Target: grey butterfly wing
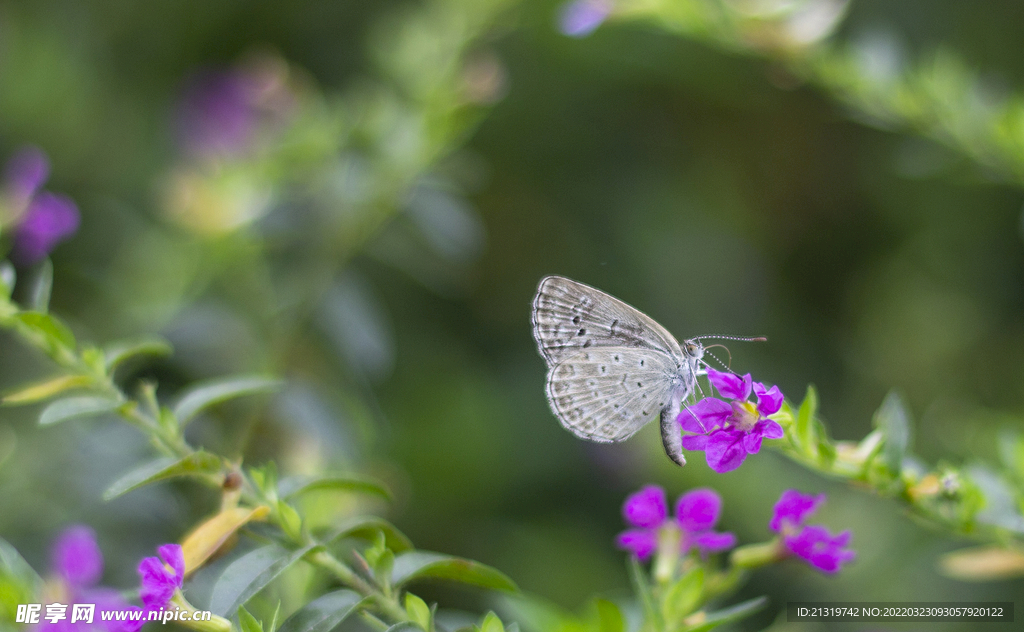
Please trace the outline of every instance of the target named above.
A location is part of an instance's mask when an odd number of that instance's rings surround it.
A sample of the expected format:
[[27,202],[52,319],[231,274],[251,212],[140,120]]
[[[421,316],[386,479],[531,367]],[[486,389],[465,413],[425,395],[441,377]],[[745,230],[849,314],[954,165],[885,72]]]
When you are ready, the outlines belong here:
[[633,307],[593,287],[559,276],[548,276],[541,280],[533,304],[532,320],[533,332],[539,350],[550,368],[565,358],[583,349],[606,347],[616,347],[657,351],[683,361],[683,354],[676,339],[657,322]]
[[615,442],[627,439],[666,410],[674,408],[678,412],[679,401],[692,389],[692,380],[680,373],[676,360],[666,353],[644,349],[600,347],[583,349],[565,357],[548,371],[547,394],[551,408],[563,426],[581,438],[598,442]]

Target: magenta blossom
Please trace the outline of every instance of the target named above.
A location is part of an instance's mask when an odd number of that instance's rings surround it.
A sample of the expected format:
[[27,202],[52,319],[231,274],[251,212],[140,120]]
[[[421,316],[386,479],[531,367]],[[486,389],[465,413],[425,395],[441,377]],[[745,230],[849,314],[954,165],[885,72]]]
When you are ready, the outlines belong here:
[[[767,417],[779,411],[784,398],[777,385],[767,389],[761,382],[753,382],[749,374],[741,377],[730,373],[719,372],[709,368],[707,374],[710,382],[720,394],[732,401],[708,397],[683,410],[678,419],[684,431],[691,433],[683,436],[683,447],[689,450],[705,450],[708,465],[716,472],[723,473],[736,469],[740,466],[748,454],[756,454],[760,449],[763,438],[776,439],[785,436],[782,427]],[[752,392],[757,396],[757,404],[748,401]]]
[[177,544],[166,544],[157,548],[159,559],[155,557],[144,558],[139,565],[138,570],[141,580],[140,597],[147,611],[157,610],[165,608],[177,589],[182,587],[184,578],[185,566],[182,548]]
[[562,33],[574,37],[583,37],[591,33],[608,17],[612,9],[612,0],[574,0],[562,6],[559,16],[559,28]]
[[709,489],[695,489],[681,496],[677,501],[675,521],[669,518],[665,491],[657,486],[649,485],[627,498],[623,508],[623,515],[627,523],[635,528],[620,533],[617,539],[618,546],[631,552],[642,561],[650,557],[658,547],[659,534],[669,530],[677,530],[680,534],[680,553],[684,554],[695,546],[703,555],[728,549],[735,545],[735,536],[727,532],[723,533],[712,531],[721,511],[721,500],[717,493]]
[[825,495],[809,496],[792,489],[784,491],[775,506],[773,516],[769,525],[770,529],[781,534],[783,544],[790,553],[805,560],[812,566],[826,573],[837,573],[840,569],[841,565],[854,559],[856,555],[854,551],[845,547],[849,544],[852,533],[848,530],[834,536],[824,527],[819,525],[804,525],[805,521],[825,499]]
[[91,528],[81,525],[76,525],[68,528],[59,535],[51,551],[51,568],[58,581],[50,587],[57,593],[47,597],[49,603],[78,604],[95,604],[92,624],[85,621],[70,622],[71,612],[69,607],[63,620],[51,621],[44,618],[34,627],[34,632],[137,632],[142,622],[131,621],[103,620],[102,613],[115,611],[140,610],[137,606],[129,605],[116,590],[96,586],[103,572],[103,558]]
[[14,224],[13,258],[19,263],[27,265],[43,259],[59,244],[77,231],[80,221],[78,208],[72,200],[68,197],[40,190],[49,173],[49,163],[44,153],[37,148],[29,147],[19,151],[8,161],[5,171],[4,190],[11,205],[11,220]]

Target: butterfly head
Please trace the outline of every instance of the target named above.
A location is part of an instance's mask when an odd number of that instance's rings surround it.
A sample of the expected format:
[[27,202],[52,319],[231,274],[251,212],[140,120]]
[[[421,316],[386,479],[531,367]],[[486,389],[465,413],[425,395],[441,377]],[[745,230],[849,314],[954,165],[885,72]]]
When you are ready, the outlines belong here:
[[686,340],[683,346],[683,351],[688,357],[698,361],[702,359],[704,354],[704,347],[697,339]]

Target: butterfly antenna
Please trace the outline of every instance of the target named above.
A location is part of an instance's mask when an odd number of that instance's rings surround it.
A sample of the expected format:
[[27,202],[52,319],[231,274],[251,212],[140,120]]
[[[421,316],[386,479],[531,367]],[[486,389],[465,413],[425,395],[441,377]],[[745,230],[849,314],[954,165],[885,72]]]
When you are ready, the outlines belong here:
[[[714,359],[728,371],[731,371],[731,353],[729,349],[724,345],[720,344],[714,344],[708,346],[704,348],[705,353]],[[716,356],[708,351],[708,349],[714,347],[720,347],[726,350],[729,358],[728,363],[724,363]]]
[[728,336],[722,335],[706,335],[704,336],[698,336],[694,338],[698,340],[705,339],[722,339],[747,342],[766,342],[767,338],[763,336],[749,337]]

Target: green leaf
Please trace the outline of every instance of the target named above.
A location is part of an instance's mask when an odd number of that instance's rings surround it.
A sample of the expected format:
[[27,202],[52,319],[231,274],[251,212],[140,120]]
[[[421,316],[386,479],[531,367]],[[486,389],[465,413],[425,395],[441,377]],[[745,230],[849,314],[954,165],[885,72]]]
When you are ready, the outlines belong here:
[[74,351],[76,347],[75,337],[69,328],[55,317],[45,313],[33,311],[27,311],[16,314],[12,317],[21,323],[23,329],[27,331],[42,342],[49,353],[53,354],[62,349],[69,351]]
[[596,599],[594,603],[597,612],[599,632],[625,632],[626,628],[625,618],[617,604],[607,600],[601,599]]
[[120,341],[109,344],[104,350],[104,359],[107,373],[110,373],[126,360],[138,355],[151,355],[164,356],[172,354],[172,347],[167,341],[157,337],[149,337],[144,339],[129,341]]
[[262,624],[251,614],[243,607],[239,607],[237,612],[238,614],[239,625],[241,632],[263,632]]
[[361,602],[360,596],[355,592],[343,589],[322,596],[311,602],[290,616],[282,625],[279,632],[329,632],[353,612]]
[[902,399],[896,391],[890,391],[879,408],[874,415],[873,425],[884,434],[883,460],[891,475],[898,476],[902,470],[902,461],[910,442],[910,430],[909,415]]
[[16,283],[17,275],[14,267],[9,261],[5,260],[0,263],[0,293],[1,291],[6,299],[10,298]]
[[53,280],[53,266],[50,259],[46,258],[42,262],[32,278],[27,298],[27,305],[29,309],[41,312],[47,312],[51,296]]
[[644,611],[646,620],[655,628],[659,630],[663,628],[659,611],[655,606],[655,602],[650,585],[638,560],[635,556],[629,556],[628,569],[631,583]]
[[484,617],[480,627],[480,632],[505,632],[505,628],[500,619],[493,611],[489,611]]
[[[213,454],[203,451],[199,451],[182,458],[168,457],[161,458],[145,463],[124,475],[112,484],[103,494],[104,500],[110,500],[130,491],[152,483],[173,478],[187,476],[200,476],[219,473],[222,469],[223,465],[221,458]],[[227,612],[234,612],[234,608]]]
[[43,581],[30,565],[24,560],[20,554],[12,545],[2,538],[0,538],[0,575],[7,575],[13,577],[19,581],[30,586],[38,589],[42,587]]
[[812,385],[808,385],[805,397],[798,410],[795,428],[795,434],[798,445],[804,453],[813,456],[817,455],[813,453],[814,437],[814,420],[817,414],[818,400],[816,390]]
[[670,629],[675,629],[685,617],[692,613],[700,604],[704,582],[704,571],[700,567],[696,567],[671,584],[662,599],[662,615],[666,625]]
[[5,405],[18,405],[34,403],[44,400],[64,391],[86,387],[94,385],[95,381],[90,375],[65,375],[27,386],[5,396],[1,402]]
[[421,628],[426,631],[431,630],[431,610],[424,600],[412,593],[406,593],[405,600],[405,605],[406,611],[410,618]]
[[372,478],[349,474],[326,474],[314,476],[292,476],[281,480],[278,489],[282,498],[291,498],[313,490],[334,490],[372,494],[391,500],[391,493],[384,484]]
[[302,519],[296,510],[284,501],[279,501],[277,505],[277,510],[281,519],[282,528],[289,537],[296,541],[300,540],[301,536]]
[[281,601],[279,600],[275,609],[269,625],[266,632],[277,632],[278,626],[279,617],[281,608]]
[[768,598],[763,596],[740,603],[735,606],[711,613],[709,613],[704,621],[691,627],[685,628],[685,632],[705,632],[721,625],[737,621],[749,616],[761,609],[768,603]]
[[[210,610],[223,616],[235,611],[244,604],[288,568],[316,546],[311,545],[292,551],[282,548],[274,543],[251,551],[237,559],[226,568],[213,587],[210,604]],[[282,630],[289,625],[287,621],[282,626]]]
[[422,632],[423,629],[418,625],[414,623],[406,621],[391,626],[387,628],[386,632]]
[[827,429],[822,421],[816,418],[815,424],[819,462],[823,465],[830,468],[836,457],[836,448],[829,438]]
[[498,570],[475,561],[423,551],[408,551],[397,556],[394,561],[392,584],[397,588],[409,582],[424,579],[440,579],[451,580],[486,588],[517,593],[518,588],[512,580]]
[[384,535],[386,547],[396,553],[401,553],[413,548],[410,540],[394,526],[382,518],[371,516],[356,516],[344,522],[330,535],[324,540],[325,544],[347,537],[353,537],[373,541],[379,532]]
[[238,376],[199,383],[188,389],[181,397],[173,410],[182,427],[197,414],[210,406],[235,398],[247,395],[267,392],[275,390],[281,385],[282,381],[264,376]]
[[54,401],[44,408],[39,417],[39,424],[45,426],[62,422],[73,418],[99,415],[113,411],[119,406],[119,402],[108,397],[98,396],[80,396],[64,398]]

